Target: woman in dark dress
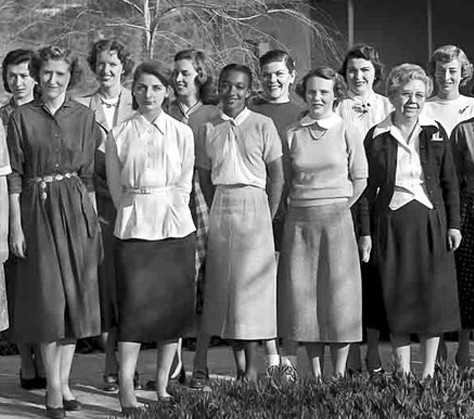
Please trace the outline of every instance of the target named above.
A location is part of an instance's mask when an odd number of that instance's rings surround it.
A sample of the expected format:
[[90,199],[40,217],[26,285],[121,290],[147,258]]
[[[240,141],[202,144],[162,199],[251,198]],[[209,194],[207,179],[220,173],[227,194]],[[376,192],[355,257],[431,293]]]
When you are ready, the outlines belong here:
[[437,122],[419,117],[425,102],[432,89],[432,83],[420,66],[409,64],[403,64],[393,69],[387,79],[387,94],[395,110],[368,132],[365,141],[369,170],[368,186],[363,197],[368,212],[363,211],[362,236],[371,235],[373,243],[372,255],[380,277],[384,302],[393,346],[401,370],[408,374],[410,370],[410,334],[419,334],[423,362],[423,379],[434,374],[435,361],[440,335],[445,332],[457,330],[460,325],[460,320],[454,259],[454,252],[461,242],[458,187],[455,167],[445,131]]
[[31,73],[41,88],[41,98],[19,108],[12,113],[8,127],[7,139],[13,173],[9,177],[10,209],[10,244],[12,253],[19,258],[15,299],[15,336],[19,342],[40,343],[46,371],[47,385],[46,409],[49,417],[63,418],[66,410],[79,410],[82,406],[74,397],[69,387],[69,377],[77,339],[100,334],[100,317],[98,291],[97,269],[101,255],[100,229],[95,209],[95,198],[92,180],[95,152],[100,136],[91,111],[69,98],[66,93],[78,79],[80,72],[77,58],[68,50],[53,46],[40,49],[31,59]]

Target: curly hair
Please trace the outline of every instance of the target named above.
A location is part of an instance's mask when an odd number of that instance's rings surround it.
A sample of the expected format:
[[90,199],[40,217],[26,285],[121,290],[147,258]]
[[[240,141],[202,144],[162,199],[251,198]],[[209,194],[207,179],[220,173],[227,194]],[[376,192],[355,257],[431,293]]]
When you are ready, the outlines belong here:
[[344,78],[347,82],[347,70],[350,59],[363,59],[371,62],[374,68],[375,72],[374,85],[382,81],[384,76],[384,65],[380,60],[378,51],[373,47],[367,44],[357,44],[347,52],[345,57],[341,68],[339,72]]
[[415,64],[405,63],[393,68],[388,75],[386,82],[386,95],[390,100],[399,91],[400,87],[413,80],[420,80],[425,84],[426,90],[426,95],[429,96],[433,90],[433,81],[426,73],[423,68]]
[[16,49],[9,52],[5,57],[2,62],[2,75],[3,85],[6,92],[12,93],[7,80],[8,66],[13,65],[17,65],[27,62],[29,65],[32,55],[33,57],[33,50]]
[[291,73],[295,72],[296,68],[296,63],[294,59],[286,52],[282,50],[274,49],[276,50],[271,50],[267,52],[261,57],[259,59],[259,63],[260,69],[265,65],[275,62],[283,62],[286,66],[289,72]]
[[[194,49],[187,49],[178,52],[174,57],[174,62],[182,60],[188,60],[192,63],[194,70],[198,73],[195,79],[195,84],[198,88],[198,96],[203,104],[215,104],[217,100],[216,95],[217,97],[213,74],[213,68],[209,58],[204,52]],[[172,79],[174,83],[176,73],[174,70],[172,73]],[[178,94],[173,86],[176,95]]]
[[335,97],[335,101],[334,106],[335,106],[345,98],[347,97],[347,87],[345,82],[342,76],[337,72],[333,69],[329,67],[320,67],[309,71],[297,85],[295,91],[302,99],[306,101],[306,87],[308,80],[314,77],[318,77],[324,79],[333,81],[333,89]]
[[105,39],[97,41],[93,44],[91,49],[87,60],[91,69],[95,74],[96,70],[97,60],[97,55],[102,52],[116,52],[117,56],[121,63],[123,68],[123,78],[128,78],[132,72],[135,64],[134,62],[132,53],[126,49],[126,48],[122,43],[115,39]]
[[426,70],[428,74],[431,78],[435,79],[436,65],[437,62],[446,63],[456,59],[460,62],[461,66],[461,81],[460,85],[463,86],[467,84],[471,79],[473,75],[473,66],[467,57],[463,50],[453,45],[446,45],[440,47],[436,49],[428,62],[426,66]]
[[61,60],[68,64],[71,77],[67,89],[69,90],[77,86],[83,81],[84,67],[79,58],[71,50],[56,46],[50,46],[44,47],[35,52],[31,58],[29,67],[31,76],[39,85],[40,83],[40,72],[43,64],[50,60],[60,61]]

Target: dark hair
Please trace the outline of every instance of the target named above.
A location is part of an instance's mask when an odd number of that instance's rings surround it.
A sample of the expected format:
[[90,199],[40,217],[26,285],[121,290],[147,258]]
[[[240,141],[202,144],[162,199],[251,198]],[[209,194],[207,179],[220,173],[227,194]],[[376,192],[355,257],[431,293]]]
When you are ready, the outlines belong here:
[[77,56],[70,50],[56,46],[48,46],[40,49],[34,53],[31,59],[29,69],[32,77],[39,85],[40,81],[40,71],[44,63],[50,60],[58,61],[62,60],[68,64],[71,77],[67,89],[72,89],[82,82],[84,67]]
[[11,93],[12,92],[9,86],[7,78],[8,66],[13,65],[17,65],[25,62],[29,63],[33,54],[32,50],[17,49],[9,52],[5,57],[2,62],[2,73],[3,85],[6,92]]
[[437,62],[446,63],[456,59],[460,62],[461,66],[461,81],[460,86],[466,85],[471,79],[473,75],[473,66],[467,57],[463,50],[453,45],[446,45],[440,47],[436,49],[428,62],[426,66],[426,70],[429,76],[435,79],[436,64]]
[[[198,73],[195,79],[195,83],[198,88],[199,99],[205,104],[214,104],[216,101],[216,94],[214,82],[212,66],[208,57],[204,52],[194,49],[186,49],[178,52],[174,58],[174,62],[181,60],[190,60],[196,72]],[[172,76],[173,82],[175,73],[173,70]]]
[[[135,70],[133,74],[132,93],[133,93],[135,85],[137,81],[141,76],[145,74],[152,75],[158,78],[162,84],[166,87],[170,87],[170,72],[168,68],[162,63],[158,61],[147,61],[140,64]],[[135,110],[138,109],[138,104],[133,96],[132,108]]]
[[296,69],[296,64],[293,58],[286,52],[282,50],[275,49],[267,52],[259,59],[259,65],[261,70],[264,65],[275,62],[283,62],[287,68],[290,73],[294,72]]
[[384,66],[380,60],[378,52],[375,48],[369,45],[365,44],[356,45],[348,51],[344,59],[341,70],[339,72],[344,78],[347,82],[347,69],[349,60],[354,59],[363,59],[371,62],[374,67],[375,75],[374,84],[376,84],[383,80],[384,74]]
[[343,78],[340,74],[333,69],[329,67],[320,67],[315,69],[308,72],[296,87],[296,92],[302,99],[306,101],[306,85],[309,79],[316,77],[328,80],[332,80],[334,85],[333,89],[335,97],[335,106],[347,96],[347,87]]
[[226,65],[221,71],[219,75],[219,86],[220,84],[222,79],[225,74],[233,71],[242,73],[246,75],[248,79],[248,88],[251,89],[252,87],[253,82],[253,78],[252,73],[249,67],[242,64],[233,63]]
[[88,62],[90,67],[94,73],[96,72],[97,56],[100,52],[116,52],[117,56],[121,63],[123,68],[123,78],[127,78],[132,72],[134,65],[133,57],[131,52],[127,50],[125,46],[122,43],[115,39],[104,39],[98,41],[93,44],[88,57]]

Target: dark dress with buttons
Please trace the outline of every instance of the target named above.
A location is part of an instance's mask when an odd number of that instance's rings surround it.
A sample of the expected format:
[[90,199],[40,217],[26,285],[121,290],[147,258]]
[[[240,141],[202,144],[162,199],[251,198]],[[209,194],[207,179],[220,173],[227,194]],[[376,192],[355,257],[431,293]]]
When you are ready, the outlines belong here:
[[447,234],[448,228],[459,228],[459,200],[456,173],[452,155],[446,134],[440,126],[423,126],[420,135],[420,158],[428,196],[434,208],[430,209],[415,200],[393,211],[389,207],[394,191],[397,162],[397,142],[388,131],[373,137],[374,129],[368,132],[365,143],[369,167],[368,186],[363,196],[362,234],[371,234],[373,241],[373,253],[371,257],[379,276],[390,332],[400,334],[439,334],[460,329],[460,319],[454,258],[454,252],[449,252]]
[[[9,121],[7,139],[13,173],[9,177],[9,193],[20,193],[22,224],[26,242],[26,258],[18,261],[15,296],[15,338],[22,343],[50,342],[62,339],[92,336],[100,333],[100,316],[97,272],[102,250],[98,220],[88,193],[93,191],[94,153],[101,136],[91,111],[74,101],[68,99],[53,116],[40,101],[22,106],[13,112]],[[43,184],[37,179],[55,175],[58,180]]]

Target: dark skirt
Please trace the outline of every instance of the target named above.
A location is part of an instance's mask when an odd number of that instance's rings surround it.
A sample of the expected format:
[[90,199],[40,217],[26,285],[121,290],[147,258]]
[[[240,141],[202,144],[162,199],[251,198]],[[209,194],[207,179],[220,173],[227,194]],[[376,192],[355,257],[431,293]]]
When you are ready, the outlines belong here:
[[118,337],[119,341],[134,342],[144,342],[159,341],[178,338],[192,325],[194,320],[195,286],[195,232],[183,238],[172,238],[154,241],[149,241],[133,239],[129,240],[116,240],[117,281],[118,291]]
[[459,329],[460,321],[454,258],[454,253],[448,251],[447,230],[444,214],[435,209],[431,210],[414,200],[395,211],[388,210],[385,214],[380,214],[375,223],[374,240],[375,252],[390,332],[400,334],[438,334]]
[[461,223],[462,241],[460,246],[455,253],[457,274],[459,303],[460,303],[461,323],[463,329],[474,329],[474,194],[470,194],[461,196]]

